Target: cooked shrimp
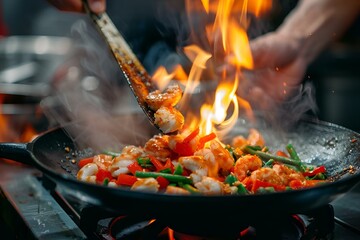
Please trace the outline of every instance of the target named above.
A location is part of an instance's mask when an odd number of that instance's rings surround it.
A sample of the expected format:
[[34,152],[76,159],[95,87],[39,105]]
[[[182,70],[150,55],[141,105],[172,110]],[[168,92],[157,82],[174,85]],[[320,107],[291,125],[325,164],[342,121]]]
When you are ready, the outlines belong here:
[[169,147],[169,136],[167,135],[156,135],[153,137],[145,144],[144,149],[147,154],[154,156],[158,159],[162,161],[166,161],[166,158],[169,158],[172,154],[172,152],[170,148]]
[[194,184],[197,189],[201,192],[205,194],[223,194],[224,190],[224,184],[221,182],[213,178],[204,176],[201,181]]
[[170,133],[182,129],[182,128],[184,124],[184,117],[181,113],[181,112],[174,108],[170,106],[170,107],[163,106],[156,111],[154,115],[155,119],[154,123],[165,133]]
[[141,148],[130,145],[125,147],[124,148],[119,156],[114,159],[112,164],[113,165],[109,166],[109,170],[112,174],[113,177],[117,177],[120,174],[127,173],[129,172],[128,167],[131,164],[137,160],[137,158],[143,156],[145,153],[143,149]]
[[103,169],[107,169],[111,166],[113,161],[113,157],[109,155],[104,154],[94,155],[93,161],[98,167]]
[[139,179],[132,185],[131,190],[135,190],[149,192],[157,192],[160,186],[156,179],[154,178],[141,178],[143,179]]
[[180,195],[189,195],[190,193],[190,192],[184,189],[179,187],[172,186],[168,185],[170,186],[167,186],[165,193],[167,194]]
[[234,173],[240,182],[241,181],[247,177],[249,173],[258,169],[262,167],[262,160],[258,157],[254,155],[247,154],[247,155],[240,157],[236,162],[234,168]]
[[162,94],[159,90],[149,93],[145,100],[150,108],[156,112],[159,108],[164,106],[169,107],[175,106],[180,100],[182,96],[182,91],[179,85],[170,85]]
[[233,166],[234,164],[234,160],[229,151],[224,148],[218,141],[214,140],[210,142],[210,148],[215,157],[216,155],[216,161],[218,162],[219,166],[219,168],[226,171],[230,170]]
[[194,153],[194,156],[201,156],[206,162],[206,163],[208,170],[208,176],[212,177],[216,177],[218,174],[219,168],[219,164],[214,154],[211,150],[211,149],[204,148],[199,150]]
[[93,163],[88,163],[78,171],[77,175],[77,179],[83,181],[87,182],[96,183],[96,173],[98,172],[98,168],[97,164]]
[[279,185],[283,185],[282,179],[280,177],[276,172],[274,169],[268,168],[261,168],[257,170],[256,170],[251,173],[250,179],[253,180],[258,180],[270,183]]
[[288,185],[290,181],[295,180],[305,181],[305,177],[299,172],[284,165],[280,164],[274,164],[273,169],[280,177],[284,185]]
[[247,139],[248,145],[259,146],[263,147],[265,145],[265,141],[263,137],[258,130],[252,128],[249,130],[249,134]]
[[190,175],[190,177],[194,183],[201,181],[202,177],[208,175],[208,165],[207,163],[202,156],[190,156],[186,157],[180,157],[178,160],[181,165],[192,172]]
[[232,141],[232,144],[231,145],[236,148],[241,148],[243,146],[247,145],[248,143],[247,139],[240,135],[235,137],[234,137]]

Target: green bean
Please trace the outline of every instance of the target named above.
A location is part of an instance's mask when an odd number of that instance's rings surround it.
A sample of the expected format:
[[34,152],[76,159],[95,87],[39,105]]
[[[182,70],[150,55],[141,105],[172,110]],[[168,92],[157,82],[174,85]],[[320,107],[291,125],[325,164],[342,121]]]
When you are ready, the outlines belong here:
[[260,157],[268,160],[272,159],[276,161],[281,162],[285,164],[291,165],[296,167],[299,171],[303,171],[303,167],[301,162],[295,160],[290,158],[279,156],[264,152],[258,150],[254,150],[251,146],[247,146],[243,148],[245,151],[251,154],[256,155]]
[[288,144],[286,147],[287,150],[292,160],[293,159],[297,161],[301,161],[295,149],[292,144]]
[[150,172],[136,171],[135,174],[136,177],[141,178],[149,178],[151,177],[156,178],[159,176],[161,176],[165,178],[171,182],[179,182],[185,184],[192,184],[192,180],[188,177],[183,176],[179,175],[175,175],[167,173],[155,172]]

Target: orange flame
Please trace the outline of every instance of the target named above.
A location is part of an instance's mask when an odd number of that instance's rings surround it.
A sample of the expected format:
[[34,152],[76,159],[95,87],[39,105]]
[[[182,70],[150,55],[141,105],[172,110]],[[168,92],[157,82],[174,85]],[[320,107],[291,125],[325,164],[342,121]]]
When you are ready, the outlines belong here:
[[[190,14],[196,14],[197,11],[206,16],[215,16],[213,24],[204,26],[203,33],[199,32],[201,29],[196,29],[196,34],[202,34],[208,38],[208,45],[215,47],[213,51],[206,51],[201,47],[197,45],[191,45],[184,48],[184,52],[193,64],[188,76],[183,97],[179,105],[179,110],[184,110],[188,105],[191,95],[202,80],[202,75],[209,65],[214,68],[218,67],[217,63],[219,56],[223,63],[227,58],[227,64],[233,66],[235,73],[230,74],[224,70],[221,76],[217,77],[218,85],[213,98],[213,102],[209,103],[204,101],[200,109],[200,113],[201,119],[196,118],[197,114],[187,112],[186,121],[188,128],[195,128],[200,126],[200,134],[205,135],[215,131],[219,137],[231,130],[239,116],[240,110],[244,110],[246,115],[252,117],[252,110],[249,102],[236,95],[236,91],[243,76],[241,72],[244,69],[252,69],[254,64],[251,53],[247,31],[249,24],[249,14],[259,16],[269,10],[272,6],[272,0],[206,0],[196,1],[186,0],[186,8]],[[154,77],[166,82],[174,78],[174,73],[168,73],[160,68]],[[222,49],[218,50],[220,45]],[[181,75],[185,77],[186,73]],[[211,72],[215,72],[213,68]]]
[[0,142],[28,142],[32,140],[37,134],[36,130],[30,125],[32,124],[25,124],[25,125],[20,127],[19,129],[19,126],[14,126],[14,125],[11,120],[3,111],[3,106],[4,96],[0,94]]

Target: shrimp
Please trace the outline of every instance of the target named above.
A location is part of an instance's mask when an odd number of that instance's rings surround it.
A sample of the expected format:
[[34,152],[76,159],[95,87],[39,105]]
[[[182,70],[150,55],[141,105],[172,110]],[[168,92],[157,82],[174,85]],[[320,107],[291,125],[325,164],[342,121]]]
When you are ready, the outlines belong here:
[[252,181],[257,180],[270,183],[279,185],[283,185],[283,182],[281,178],[276,172],[274,169],[268,168],[262,168],[252,172],[250,178]]
[[98,171],[98,165],[94,163],[88,163],[78,171],[77,175],[77,179],[83,181],[92,183],[96,183],[96,174]]
[[232,144],[231,145],[235,148],[241,148],[243,146],[247,145],[248,143],[247,139],[240,135],[235,137],[234,137],[232,141]]
[[248,136],[247,141],[249,145],[258,146],[264,147],[263,146],[265,145],[265,141],[263,137],[260,133],[260,132],[253,128],[252,127],[249,131],[249,135]]
[[156,111],[154,115],[155,119],[154,123],[165,133],[167,133],[174,132],[183,128],[184,122],[184,117],[179,110],[176,109],[170,106],[169,107],[163,106]]
[[234,164],[234,160],[229,151],[224,148],[219,142],[214,140],[215,141],[211,141],[210,146],[210,148],[215,157],[216,155],[216,161],[218,162],[220,170],[221,169],[227,171],[231,169],[232,168]]
[[290,181],[295,180],[305,181],[305,177],[299,172],[284,165],[278,164],[274,164],[273,169],[279,176],[281,179],[284,185],[288,185]]
[[106,169],[106,170],[112,165],[113,161],[113,157],[109,155],[104,154],[100,154],[95,156],[94,155],[93,161],[99,168]]
[[144,149],[147,154],[154,156],[158,159],[162,161],[166,161],[167,158],[171,157],[172,153],[171,149],[169,147],[169,136],[167,135],[156,135],[153,137],[145,144]]
[[203,176],[207,176],[209,171],[209,168],[207,163],[202,156],[189,156],[185,157],[180,157],[178,160],[181,165],[192,172],[190,175],[190,177],[194,183],[201,181],[201,180]]
[[172,186],[168,185],[170,186],[167,186],[165,193],[167,194],[180,195],[189,195],[190,193],[190,192],[184,189],[179,187]]
[[120,174],[127,173],[129,172],[128,167],[131,164],[137,160],[137,158],[145,155],[145,153],[143,149],[139,147],[137,147],[130,145],[131,146],[127,146],[123,149],[121,154],[113,160],[113,162],[111,166],[109,166],[109,170],[112,174],[113,177],[117,177]]
[[223,194],[224,190],[224,184],[221,182],[213,178],[204,176],[201,181],[194,184],[197,189],[201,192],[205,194]]
[[162,93],[158,90],[149,93],[145,100],[150,108],[155,111],[164,106],[167,107],[172,107],[176,105],[180,100],[182,96],[182,91],[179,85],[171,85]]
[[240,157],[236,162],[234,168],[234,173],[235,175],[238,179],[240,181],[244,180],[248,175],[248,173],[256,170],[261,168],[262,166],[262,160],[258,157],[254,155],[247,154],[247,155]]
[[194,156],[198,156],[203,157],[204,161],[205,160],[208,167],[208,176],[212,177],[216,177],[218,173],[219,169],[219,165],[213,152],[209,149],[200,149],[194,153]]
[[148,192],[157,192],[160,186],[156,179],[154,178],[141,178],[143,179],[139,179],[132,185],[131,190],[143,191]]

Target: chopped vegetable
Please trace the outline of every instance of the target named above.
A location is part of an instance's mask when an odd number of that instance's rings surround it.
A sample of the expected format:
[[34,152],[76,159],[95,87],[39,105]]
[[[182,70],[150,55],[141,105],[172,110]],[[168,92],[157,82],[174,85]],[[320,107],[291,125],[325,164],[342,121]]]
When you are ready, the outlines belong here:
[[292,144],[288,144],[286,147],[287,150],[290,155],[290,158],[296,160],[296,161],[300,161],[300,159],[295,149]]
[[119,174],[119,175],[116,182],[117,185],[132,186],[137,180],[138,179],[134,176],[126,174]]
[[88,158],[82,159],[78,162],[78,166],[81,168],[85,166],[86,164],[94,162],[93,161],[93,157]]
[[136,162],[135,162],[131,164],[127,167],[130,172],[134,175],[136,171],[143,171],[143,168]]
[[309,172],[304,172],[303,175],[306,176],[314,176],[320,173],[325,173],[326,171],[326,170],[325,166],[320,166],[316,168]]
[[[299,157],[294,147],[290,144],[285,145],[288,153],[281,151],[272,151],[261,142],[261,146],[255,145],[247,145],[250,141],[233,146],[215,142],[211,145],[207,143],[217,138],[214,132],[204,136],[200,135],[200,130],[197,128],[185,137],[179,133],[174,137],[163,135],[156,135],[145,147],[128,146],[121,153],[107,152],[77,161],[80,168],[77,178],[81,180],[92,182],[96,178],[96,183],[106,186],[111,182],[115,183],[119,186],[131,187],[131,190],[149,190],[169,194],[215,194],[235,194],[239,195],[271,193],[281,191],[303,189],[327,182],[327,175],[325,166],[316,166],[304,164]],[[243,136],[238,139],[245,139]],[[168,188],[172,186],[177,188]]]
[[271,154],[257,150],[255,150],[249,146],[247,146],[243,149],[247,152],[251,154],[256,155],[263,158],[268,160],[272,159],[276,161],[294,166],[299,170],[301,170],[302,164],[302,163],[289,158]]
[[175,175],[182,175],[184,171],[183,167],[179,164],[178,164],[175,169],[174,172]]
[[216,138],[216,134],[215,133],[211,133],[207,135],[200,138],[198,144],[198,149],[202,149],[206,143]]
[[158,176],[156,179],[160,186],[160,189],[165,189],[170,183],[167,179],[162,176]]
[[137,171],[135,174],[136,177],[141,178],[148,178],[150,177],[157,178],[158,176],[162,176],[171,182],[179,183],[178,182],[185,184],[192,184],[192,180],[190,178],[183,176],[170,174],[166,173],[156,172],[143,172]]
[[107,179],[111,180],[112,178],[111,172],[100,168],[96,174],[96,181],[100,183],[103,183],[104,180]]

